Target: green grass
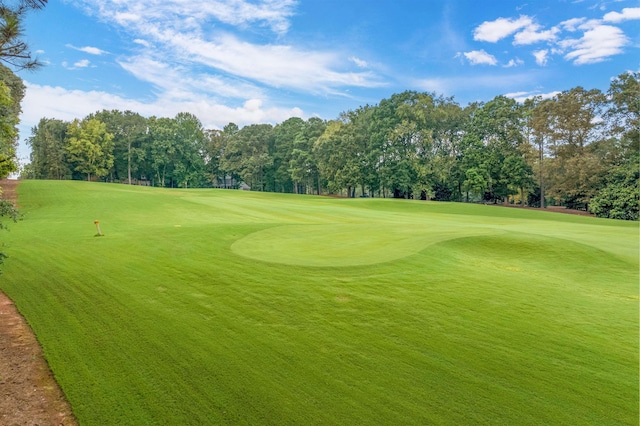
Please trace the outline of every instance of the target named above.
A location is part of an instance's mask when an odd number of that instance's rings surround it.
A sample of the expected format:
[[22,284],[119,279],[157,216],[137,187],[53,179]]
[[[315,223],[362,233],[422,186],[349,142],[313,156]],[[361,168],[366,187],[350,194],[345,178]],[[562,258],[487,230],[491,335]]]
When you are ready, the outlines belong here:
[[[0,236],[9,255],[0,280],[0,288],[14,300],[35,331],[53,371],[82,425],[321,424],[594,424],[638,424],[639,226],[633,223],[489,206],[377,199],[340,199],[218,190],[170,190],[80,182],[23,181],[18,190],[25,219]],[[95,237],[94,220],[99,220],[104,237]]]

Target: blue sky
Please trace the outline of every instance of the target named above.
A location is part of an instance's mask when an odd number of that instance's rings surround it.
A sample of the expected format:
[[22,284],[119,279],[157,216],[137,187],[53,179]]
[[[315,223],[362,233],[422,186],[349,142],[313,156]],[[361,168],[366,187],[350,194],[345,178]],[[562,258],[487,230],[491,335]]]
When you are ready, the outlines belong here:
[[[403,90],[427,91],[452,97],[463,106],[474,101],[487,101],[500,94],[520,99],[535,95],[548,96],[577,86],[607,90],[611,78],[623,72],[640,70],[640,0],[441,0],[51,0],[44,10],[28,16],[25,36],[33,52],[46,65],[37,71],[20,73],[27,86],[20,129],[22,141],[42,117],[70,120],[104,109],[131,110],[143,114],[170,117],[181,111],[194,113],[207,128],[221,128],[231,121],[241,126],[254,123],[276,124],[294,116],[333,119],[341,112],[377,102]],[[28,157],[28,149],[22,144],[18,155]]]

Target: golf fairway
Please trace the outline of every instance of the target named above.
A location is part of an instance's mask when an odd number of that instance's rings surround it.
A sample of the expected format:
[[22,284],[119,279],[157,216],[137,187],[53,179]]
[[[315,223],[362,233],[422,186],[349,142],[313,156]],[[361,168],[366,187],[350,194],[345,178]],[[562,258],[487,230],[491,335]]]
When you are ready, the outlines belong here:
[[[25,218],[1,234],[7,255],[0,288],[12,298],[35,332],[51,368],[81,425],[328,424],[585,424],[610,425],[638,424],[639,225],[634,223],[492,206],[385,199],[348,199],[205,189],[177,190],[69,181],[22,181],[18,189],[20,209]],[[96,219],[104,236],[96,237]]]

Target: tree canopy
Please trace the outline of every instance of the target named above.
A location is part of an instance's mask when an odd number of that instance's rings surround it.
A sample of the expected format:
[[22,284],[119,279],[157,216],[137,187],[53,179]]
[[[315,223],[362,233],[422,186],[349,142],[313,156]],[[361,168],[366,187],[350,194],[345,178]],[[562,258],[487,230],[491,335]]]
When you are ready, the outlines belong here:
[[[315,194],[340,194],[351,197],[366,196],[500,203],[507,202],[533,206],[559,205],[590,211],[600,216],[625,219],[638,219],[638,174],[640,122],[638,73],[624,73],[612,81],[608,92],[578,87],[567,90],[549,99],[533,98],[521,103],[504,96],[462,107],[451,98],[424,92],[406,91],[379,102],[341,113],[335,120],[291,118],[279,124],[253,124],[240,128],[232,122],[222,129],[204,129],[200,121],[191,113],[181,113],[173,118],[143,117],[131,111],[101,111],[65,126],[58,120],[44,119],[33,129],[29,143],[32,149],[30,167],[24,175],[31,178],[89,179],[170,187],[238,187],[243,183],[253,190]],[[91,137],[79,137],[83,125],[94,130]],[[89,160],[88,153],[93,152],[102,159]]]

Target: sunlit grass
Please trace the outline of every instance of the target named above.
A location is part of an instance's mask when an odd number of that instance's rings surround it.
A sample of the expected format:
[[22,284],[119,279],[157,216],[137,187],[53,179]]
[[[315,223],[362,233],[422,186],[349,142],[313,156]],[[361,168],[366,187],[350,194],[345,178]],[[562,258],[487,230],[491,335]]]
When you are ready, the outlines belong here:
[[[18,190],[25,220],[3,235],[9,257],[0,283],[34,328],[51,366],[82,425],[132,424],[637,424],[638,415],[638,224],[488,206],[375,199],[354,200],[217,190],[168,190],[79,182],[23,182]],[[94,220],[99,220],[104,237],[95,237]]]

